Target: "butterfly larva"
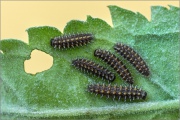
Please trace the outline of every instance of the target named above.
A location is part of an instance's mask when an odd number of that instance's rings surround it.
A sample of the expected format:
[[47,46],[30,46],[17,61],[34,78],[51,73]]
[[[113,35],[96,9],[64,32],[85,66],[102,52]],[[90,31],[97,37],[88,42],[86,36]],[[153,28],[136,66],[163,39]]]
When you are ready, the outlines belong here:
[[115,77],[115,75],[111,72],[105,68],[101,66],[100,65],[95,63],[95,62],[85,59],[76,59],[72,61],[72,65],[79,69],[80,69],[95,75],[109,81],[114,81]]
[[132,83],[134,82],[130,72],[129,71],[120,59],[118,58],[113,54],[105,50],[97,49],[94,51],[94,56],[95,56],[101,59],[111,66],[113,69],[117,71],[117,72],[122,78],[124,80],[130,84],[134,84]]
[[54,37],[56,38],[51,39],[51,45],[52,47],[61,49],[68,48],[72,48],[85,45],[91,42],[94,38],[92,34],[90,33],[85,33],[81,34],[75,34],[67,36],[66,35],[62,36]]
[[120,100],[121,98],[125,100],[125,102],[127,98],[128,99],[131,101],[132,98],[132,100],[137,99],[142,99],[144,100],[146,98],[147,94],[146,92],[136,87],[130,85],[128,86],[121,86],[121,85],[119,86],[115,85],[113,86],[109,84],[110,85],[98,84],[90,84],[92,85],[88,85],[88,91],[92,93],[99,94],[103,96],[107,96],[109,99],[109,97],[118,98]]
[[144,61],[137,52],[136,52],[130,47],[121,43],[116,43],[118,44],[115,44],[114,48],[117,52],[131,63],[136,69],[138,71],[142,74],[146,76],[149,76],[150,74],[149,68],[148,67]]

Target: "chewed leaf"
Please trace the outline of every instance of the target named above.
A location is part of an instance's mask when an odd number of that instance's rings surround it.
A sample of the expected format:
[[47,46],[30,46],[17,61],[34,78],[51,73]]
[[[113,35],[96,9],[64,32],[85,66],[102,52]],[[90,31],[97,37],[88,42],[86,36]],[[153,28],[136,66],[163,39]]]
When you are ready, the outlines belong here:
[[[180,9],[169,5],[170,9],[158,6],[152,7],[152,18],[149,22],[142,14],[133,12],[119,7],[111,5],[109,8],[112,18],[113,28],[104,21],[99,18],[95,18],[88,16],[86,21],[72,20],[68,22],[63,32],[59,31],[57,28],[48,26],[34,27],[27,29],[27,31],[29,38],[29,43],[27,44],[19,40],[14,39],[0,40],[0,62],[1,70],[0,74],[1,82],[1,110],[4,119],[10,119],[10,115],[17,118],[35,118],[63,118],[67,119],[78,118],[84,118],[119,119],[158,119],[163,116],[166,119],[178,119],[179,103],[178,97],[179,93],[179,74],[180,70],[179,63],[179,15]],[[91,60],[115,73],[114,70],[105,63],[94,57],[94,51],[97,49],[104,49],[116,55],[126,66],[134,80],[134,85],[136,85],[147,93],[145,100],[141,101],[136,100],[124,102],[107,98],[105,97],[101,98],[101,94],[96,96],[88,92],[87,88],[89,84],[100,83],[108,84],[107,80],[102,82],[101,78],[94,77],[93,75],[87,75],[75,69],[72,65],[72,60],[81,58]],[[148,65],[150,72],[150,76],[146,77],[138,73],[136,69],[126,60],[114,51],[113,46],[118,42],[126,44],[136,51]],[[35,49],[40,50],[45,52],[53,57],[53,66],[49,69],[34,75],[25,72],[24,67],[24,61],[30,58],[30,54]],[[55,49],[51,44],[51,39],[60,36],[72,34],[80,34],[83,33],[89,33],[93,35],[94,39],[91,43],[74,48],[63,50]],[[117,84],[118,85],[123,84],[123,79],[116,74],[116,78],[111,85]],[[69,43],[70,44],[74,44],[77,42]],[[89,68],[87,70],[93,72]]]

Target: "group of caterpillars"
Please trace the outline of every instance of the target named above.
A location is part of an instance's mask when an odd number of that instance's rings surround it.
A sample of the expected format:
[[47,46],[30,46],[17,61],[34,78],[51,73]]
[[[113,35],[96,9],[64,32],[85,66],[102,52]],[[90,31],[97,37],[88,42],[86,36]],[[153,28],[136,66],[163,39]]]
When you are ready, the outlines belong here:
[[[100,84],[92,84],[88,85],[88,91],[92,93],[104,95],[108,97],[110,96],[114,98],[118,98],[120,100],[122,97],[125,101],[127,99],[131,100],[132,99],[145,99],[147,95],[145,91],[140,89],[135,86],[133,86],[134,81],[132,77],[130,72],[122,61],[114,54],[108,51],[100,49],[96,49],[94,52],[94,56],[102,60],[110,66],[120,75],[123,80],[130,84],[131,85],[125,86],[110,85]],[[94,40],[94,36],[90,33],[83,33],[79,34],[75,34],[67,36],[59,36],[52,39],[51,40],[51,45],[52,47],[61,49],[72,48],[85,45],[89,43],[93,40]],[[137,52],[136,52],[130,47],[121,43],[118,43],[114,45],[114,50],[132,64],[136,69],[138,71],[143,75],[145,76],[149,76],[151,74],[147,65]],[[113,73],[109,70],[90,60],[82,58],[82,59],[79,58],[72,61],[72,65],[81,70],[95,75],[111,82],[115,80],[116,77],[114,73]]]

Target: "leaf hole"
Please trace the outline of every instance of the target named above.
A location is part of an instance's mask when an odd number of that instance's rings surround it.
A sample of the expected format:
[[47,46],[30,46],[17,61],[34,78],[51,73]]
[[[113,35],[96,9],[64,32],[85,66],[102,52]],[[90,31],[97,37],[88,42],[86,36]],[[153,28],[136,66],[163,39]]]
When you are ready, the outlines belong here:
[[25,60],[24,62],[24,66],[25,72],[30,74],[34,74],[47,70],[52,67],[53,61],[53,57],[46,53],[39,50],[36,50],[36,49],[32,51],[31,54],[31,58],[29,60]]

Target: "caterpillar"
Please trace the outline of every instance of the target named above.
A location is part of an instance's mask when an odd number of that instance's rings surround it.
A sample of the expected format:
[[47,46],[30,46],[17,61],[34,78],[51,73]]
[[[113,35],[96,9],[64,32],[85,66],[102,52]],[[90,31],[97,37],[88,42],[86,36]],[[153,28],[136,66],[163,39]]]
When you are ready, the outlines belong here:
[[90,33],[82,33],[80,34],[75,34],[67,36],[66,35],[62,36],[55,37],[51,39],[50,43],[52,47],[62,49],[68,48],[72,48],[85,45],[91,42],[94,38],[92,34]]
[[113,85],[115,86],[108,84],[109,85],[101,84],[89,84],[87,88],[89,92],[97,94],[100,94],[101,96],[105,96],[104,95],[108,97],[109,99],[109,97],[113,97],[113,99],[118,98],[120,101],[120,99],[124,99],[126,102],[126,99],[130,100],[141,99],[145,100],[147,95],[148,94],[144,91],[136,87],[130,85],[128,86],[123,86],[119,85],[121,86]]
[[144,60],[141,58],[139,54],[130,47],[121,43],[116,43],[118,44],[115,44],[114,48],[117,53],[118,53],[132,64],[136,69],[138,71],[143,75],[148,76],[150,75],[150,72],[148,67]]
[[113,54],[108,51],[99,49],[96,49],[94,52],[94,56],[99,58],[101,59],[111,66],[115,71],[116,69],[116,71],[122,78],[122,79],[126,81],[127,83],[132,84],[134,83],[134,81],[131,75],[131,74],[127,68],[119,58],[118,58]]
[[95,63],[95,62],[85,59],[76,59],[72,61],[72,65],[79,69],[86,71],[89,73],[93,74],[106,80],[111,81],[111,82],[115,80],[116,77],[115,76],[112,72],[102,66],[99,66],[101,65]]

